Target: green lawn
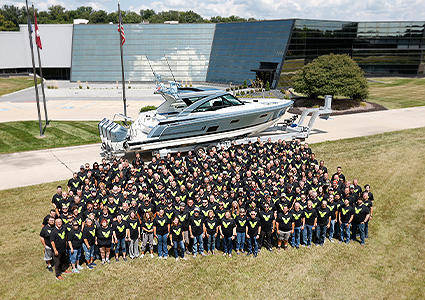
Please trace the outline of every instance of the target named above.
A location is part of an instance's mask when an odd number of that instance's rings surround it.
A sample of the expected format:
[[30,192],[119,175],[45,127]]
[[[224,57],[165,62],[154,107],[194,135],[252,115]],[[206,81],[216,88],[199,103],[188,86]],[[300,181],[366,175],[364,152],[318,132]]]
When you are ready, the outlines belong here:
[[408,107],[425,106],[425,78],[370,78],[370,79],[379,82],[369,82],[369,97],[367,100],[384,106],[389,109],[406,108]]
[[84,299],[144,298],[149,299],[335,299],[423,299],[425,271],[425,193],[423,188],[425,163],[425,128],[420,128],[359,138],[320,143],[311,146],[319,159],[324,159],[331,173],[340,165],[348,180],[359,179],[360,185],[371,184],[375,197],[375,213],[370,225],[370,238],[364,248],[354,243],[347,245],[326,243],[324,248],[292,250],[285,253],[261,253],[257,259],[237,256],[231,259],[218,256],[178,262],[146,258],[130,262],[99,266],[92,271],[83,270],[81,274],[66,275],[64,282],[55,281],[53,274],[47,272],[42,258],[43,250],[38,238],[41,220],[50,208],[50,200],[58,183],[65,185],[65,181],[0,191],[0,275],[3,281],[0,290],[0,298],[57,299],[63,298]]
[[[23,76],[19,76],[15,77],[5,78],[0,78],[0,96],[1,96],[14,92],[27,88],[32,87],[34,87],[34,81],[33,77],[29,76],[21,77]],[[40,79],[37,79],[39,85],[41,83]]]
[[39,125],[38,121],[19,121],[15,122],[0,123],[0,153],[8,153],[33,150],[71,146],[94,143],[100,143],[100,138],[96,121],[50,121],[51,126],[46,128],[43,138],[39,138]]

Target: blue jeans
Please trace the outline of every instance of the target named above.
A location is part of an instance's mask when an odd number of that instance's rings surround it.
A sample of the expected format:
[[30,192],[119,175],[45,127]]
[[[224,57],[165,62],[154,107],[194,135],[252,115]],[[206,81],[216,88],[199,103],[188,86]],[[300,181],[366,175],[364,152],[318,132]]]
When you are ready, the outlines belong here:
[[250,236],[250,238],[248,240],[248,253],[252,253],[257,254],[258,252],[258,246],[257,237],[255,234],[254,236]]
[[118,254],[119,254],[121,248],[122,252],[122,253],[126,253],[126,243],[125,238],[121,238],[123,239],[118,239],[116,244],[115,247],[115,253]]
[[360,237],[360,242],[361,244],[365,244],[365,224],[359,224],[353,223],[352,229],[353,229],[352,235],[352,239],[356,241],[357,229],[359,229]]
[[369,221],[369,219],[365,224],[365,230],[364,228],[365,238],[368,238],[368,229],[369,225],[368,227]]
[[71,251],[69,251],[71,264],[74,264],[80,260],[81,254],[81,246],[80,248],[76,248],[72,254]]
[[223,241],[224,253],[231,254],[232,254],[233,244],[232,237],[226,237],[226,235],[223,239]]
[[303,234],[303,242],[306,246],[310,246],[312,242],[313,232],[313,225],[307,225],[307,223],[304,227]]
[[316,239],[317,237],[316,244],[318,244],[323,245],[326,237],[327,227],[327,225],[317,225],[316,230]]
[[215,250],[216,237],[215,234],[211,234],[213,235],[209,235],[207,239],[207,248],[208,252],[212,251],[216,251]]
[[291,241],[291,245],[294,247],[299,248],[300,244],[301,227],[295,227],[294,229],[294,233],[292,234]]
[[89,250],[84,242],[83,244],[83,248],[85,256],[86,261],[89,261],[90,259],[90,258],[94,257],[94,252],[95,248],[94,246],[96,245],[91,245]]
[[[351,225],[347,223],[342,223],[340,226],[340,233],[341,241],[344,242],[348,244],[350,240],[350,229]],[[347,229],[347,224],[349,225]]]
[[335,220],[331,220],[330,222],[329,235],[329,239],[332,240],[334,235],[335,230],[335,226],[336,218]]
[[221,244],[221,242],[222,240],[220,235],[217,235],[216,240],[216,249],[219,249]]
[[193,246],[192,250],[194,255],[196,255],[198,251],[198,247],[197,243],[199,243],[199,253],[203,254],[202,253],[204,252],[203,245],[203,234],[201,234],[197,236],[194,236],[193,241]]
[[185,248],[185,246],[183,240],[179,241],[173,241],[174,254],[177,259],[179,257],[178,252],[178,246],[180,246],[181,250],[181,257],[184,258]]
[[245,232],[237,232],[237,238],[236,247],[236,251],[240,250],[242,251],[244,250],[244,246],[245,242],[246,234]]
[[168,255],[167,241],[168,233],[161,235],[157,234],[158,246],[158,253],[159,257],[167,257]]

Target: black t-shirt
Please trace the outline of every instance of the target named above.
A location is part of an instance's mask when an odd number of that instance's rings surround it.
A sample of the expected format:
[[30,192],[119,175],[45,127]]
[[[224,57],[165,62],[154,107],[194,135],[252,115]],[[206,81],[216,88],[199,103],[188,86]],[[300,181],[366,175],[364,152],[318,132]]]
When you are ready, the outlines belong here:
[[182,225],[180,224],[176,226],[173,223],[171,226],[171,232],[173,243],[174,241],[178,242],[183,240],[183,234]]
[[156,228],[156,234],[159,235],[163,235],[167,233],[168,233],[168,226],[169,222],[167,217],[164,215],[163,217],[157,216],[155,217],[154,221],[154,225]]
[[204,222],[204,217],[200,215],[197,218],[195,215],[190,218],[189,225],[190,225],[192,229],[192,233],[194,236],[198,236],[203,233],[203,225],[205,221]]
[[249,237],[258,235],[258,230],[261,225],[261,220],[257,217],[253,218],[255,219],[249,218],[247,218],[248,233]]
[[348,223],[351,217],[354,213],[354,209],[350,206],[341,206],[339,210],[340,214],[340,218],[342,223]]
[[331,215],[331,220],[335,220],[336,218],[336,213],[338,209],[338,204],[335,202],[328,202],[327,207],[329,208]]
[[221,220],[221,230],[224,236],[227,237],[231,237],[233,234],[233,229],[236,225],[235,224],[235,220],[231,218],[229,219],[224,218],[224,219]]
[[309,210],[307,207],[304,211],[305,220],[305,224],[313,226],[314,224],[314,222],[317,217],[317,213],[316,209],[313,208]]
[[171,223],[174,217],[176,212],[175,211],[173,207],[169,208],[167,206],[164,210],[164,215],[169,219],[167,220]]
[[354,207],[354,212],[353,223],[359,224],[365,220],[367,213],[368,215],[370,211],[369,208],[364,205],[359,206],[357,205],[355,206]]
[[215,212],[216,217],[221,221],[225,216],[226,211],[225,209],[219,210],[218,208]]
[[289,212],[288,211],[286,215],[282,212],[278,214],[276,222],[278,222],[279,226],[278,226],[280,231],[282,231],[287,232],[292,230],[293,217],[291,213]]
[[295,222],[295,227],[301,227],[302,225],[302,220],[304,217],[304,213],[301,209],[297,211],[295,209],[291,210],[291,211],[293,218],[294,224]]
[[146,231],[149,230],[153,229],[154,221],[155,220],[147,220],[143,219],[142,222],[142,226],[141,224],[142,230],[143,232],[147,233],[151,233],[154,231],[150,232]]
[[213,219],[207,218],[205,219],[205,223],[207,232],[209,235],[213,235],[216,234],[219,223],[217,219],[218,218],[213,217]]
[[189,227],[189,221],[190,217],[188,211],[184,210],[185,211],[180,211],[180,210],[175,213],[175,214],[179,219],[180,223],[182,224],[183,230],[183,231],[187,231]]
[[272,210],[267,211],[269,212],[262,211],[259,213],[259,217],[261,221],[261,230],[265,232],[267,232],[271,231],[273,227],[274,213]]
[[133,219],[129,218],[128,221],[128,225],[130,232],[130,238],[133,240],[138,239],[139,235],[139,233],[138,228],[140,227],[140,223],[138,219]]
[[79,228],[77,230],[73,228],[72,230],[68,232],[68,241],[71,241],[72,246],[74,250],[79,248],[82,246],[83,238],[83,234]]
[[246,232],[247,221],[247,217],[245,216],[241,217],[240,215],[235,218],[236,227],[236,231],[239,233],[243,233]]
[[46,246],[51,247],[50,237],[50,233],[51,233],[54,227],[54,226],[47,225],[43,227],[40,232],[40,237],[43,237],[45,242]]
[[90,227],[86,226],[85,226],[83,230],[83,242],[86,238],[89,245],[92,246],[95,244],[96,228],[95,226]]
[[322,207],[318,207],[320,208],[317,208],[317,223],[320,225],[327,225],[329,221],[329,216],[330,218],[331,213],[328,207],[327,206],[324,210]]
[[150,203],[147,205],[146,206],[144,202],[143,204],[139,206],[138,211],[139,216],[142,218],[143,218],[145,213],[150,211],[151,212],[154,214],[155,214],[155,205],[151,203]]
[[56,248],[59,253],[64,253],[66,250],[66,231],[64,226],[61,227],[61,229],[59,229],[55,226],[52,230],[50,234],[50,241],[55,243]]
[[120,224],[117,220],[116,222],[114,222],[112,227],[118,240],[120,240],[126,237],[126,230],[128,227],[128,225],[126,221],[122,221]]
[[110,247],[112,242],[112,230],[111,226],[108,225],[106,228],[102,227],[97,228],[97,233],[98,245],[101,247]]

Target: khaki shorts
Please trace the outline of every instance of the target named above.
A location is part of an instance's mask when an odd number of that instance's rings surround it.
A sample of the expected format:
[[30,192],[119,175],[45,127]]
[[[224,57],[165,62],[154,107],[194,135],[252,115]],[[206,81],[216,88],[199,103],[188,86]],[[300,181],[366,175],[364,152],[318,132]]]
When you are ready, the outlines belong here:
[[291,232],[292,231],[282,231],[280,230],[278,235],[278,239],[281,240],[287,240],[285,241],[289,240],[289,239]]
[[46,246],[45,248],[44,255],[44,261],[48,261],[52,260],[53,256],[53,251],[51,247]]

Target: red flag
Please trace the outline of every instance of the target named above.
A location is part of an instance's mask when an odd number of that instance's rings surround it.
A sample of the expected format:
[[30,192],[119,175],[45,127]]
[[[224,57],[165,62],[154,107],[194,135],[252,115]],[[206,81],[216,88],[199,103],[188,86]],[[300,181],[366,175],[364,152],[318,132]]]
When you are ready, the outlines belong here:
[[35,28],[36,42],[37,46],[41,49],[42,49],[41,39],[40,36],[37,22],[36,15],[35,13],[34,16]]
[[121,13],[120,11],[119,16],[119,21],[118,28],[118,32],[120,32],[121,36],[121,42],[123,46],[125,42],[125,36],[124,31],[122,18]]

